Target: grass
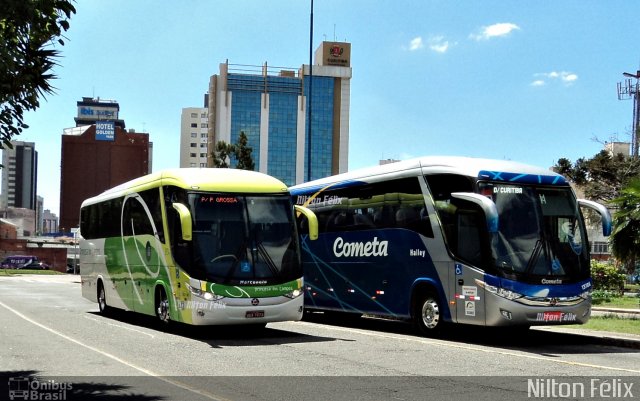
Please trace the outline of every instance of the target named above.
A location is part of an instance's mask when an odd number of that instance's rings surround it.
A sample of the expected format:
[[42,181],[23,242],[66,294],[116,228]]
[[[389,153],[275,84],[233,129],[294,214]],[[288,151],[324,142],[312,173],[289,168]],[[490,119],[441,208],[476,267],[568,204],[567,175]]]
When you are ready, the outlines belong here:
[[22,269],[18,270],[14,269],[0,269],[0,275],[10,276],[15,275],[27,274],[50,275],[54,275],[65,274],[54,270],[36,270]]
[[612,332],[619,333],[633,334],[638,335],[640,332],[640,318],[632,319],[620,318],[614,315],[607,315],[599,317],[591,317],[587,323],[583,325],[571,325],[566,327],[570,328],[585,329],[591,330]]
[[608,301],[604,301],[597,303],[592,304],[595,307],[618,308],[636,309],[640,309],[640,297],[636,296],[634,297],[613,297]]

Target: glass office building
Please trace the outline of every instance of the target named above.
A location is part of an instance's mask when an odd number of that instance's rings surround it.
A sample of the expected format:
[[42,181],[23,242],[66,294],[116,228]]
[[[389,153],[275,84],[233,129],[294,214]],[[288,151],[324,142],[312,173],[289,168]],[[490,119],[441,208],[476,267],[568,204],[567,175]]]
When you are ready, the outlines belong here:
[[[208,111],[208,165],[212,166],[210,154],[218,141],[236,144],[242,131],[247,137],[256,170],[274,176],[291,185],[347,171],[349,127],[349,105],[351,72],[350,61],[350,44],[339,42],[323,42],[316,51],[314,66],[303,65],[298,69],[280,67],[239,65],[226,63],[220,65],[220,73],[211,77],[205,106]],[[309,124],[309,102],[311,102],[311,124]],[[188,167],[186,163],[181,162],[181,166]],[[309,142],[309,130],[312,136]]]

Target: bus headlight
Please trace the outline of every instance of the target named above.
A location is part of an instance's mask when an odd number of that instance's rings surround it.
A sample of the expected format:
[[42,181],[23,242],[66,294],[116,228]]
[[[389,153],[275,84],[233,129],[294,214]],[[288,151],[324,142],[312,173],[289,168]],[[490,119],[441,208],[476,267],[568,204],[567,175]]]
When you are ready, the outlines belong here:
[[516,292],[499,287],[494,286],[486,284],[484,281],[476,280],[476,283],[487,291],[509,300],[516,300],[525,296]]
[[192,294],[200,298],[202,298],[208,301],[216,301],[221,299],[225,297],[224,296],[216,295],[212,293],[206,291],[202,291],[201,289],[194,287],[190,285],[187,285],[187,286]]
[[300,296],[303,293],[298,289],[297,289],[283,295],[289,298],[294,299]]

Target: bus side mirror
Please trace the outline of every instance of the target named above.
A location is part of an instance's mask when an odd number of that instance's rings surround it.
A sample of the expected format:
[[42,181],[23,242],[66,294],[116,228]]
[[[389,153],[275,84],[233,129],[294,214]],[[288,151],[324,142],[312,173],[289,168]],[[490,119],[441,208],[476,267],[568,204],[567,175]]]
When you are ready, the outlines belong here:
[[465,192],[455,192],[450,195],[455,198],[471,202],[479,206],[483,210],[485,217],[487,229],[489,233],[498,233],[498,224],[499,220],[496,206],[494,202],[486,196],[475,193]]
[[612,229],[612,221],[610,213],[606,207],[596,202],[584,199],[577,199],[579,206],[590,208],[600,214],[602,223],[602,230],[603,236],[610,236]]
[[192,220],[190,212],[188,208],[184,204],[178,203],[172,203],[172,207],[176,210],[179,216],[181,226],[182,236],[182,240],[187,241],[192,241]]
[[299,205],[294,205],[295,210],[298,214],[302,214],[307,219],[309,228],[309,240],[316,240],[318,237],[318,221],[316,216],[314,212],[307,208]]

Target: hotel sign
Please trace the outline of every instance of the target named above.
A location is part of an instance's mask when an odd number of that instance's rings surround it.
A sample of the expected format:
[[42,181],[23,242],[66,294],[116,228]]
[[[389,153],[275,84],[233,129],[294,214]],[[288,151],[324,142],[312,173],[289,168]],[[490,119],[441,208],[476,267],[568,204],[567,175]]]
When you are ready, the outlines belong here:
[[118,119],[118,108],[113,107],[97,106],[90,106],[84,105],[78,107],[78,118],[83,119],[97,119],[95,120],[104,119]]
[[[321,58],[322,62],[322,65],[333,66],[350,67],[350,62],[351,44],[343,42],[323,42],[320,48],[322,52]],[[316,54],[316,60],[318,60],[318,54]]]
[[115,137],[115,125],[114,121],[100,121],[96,123],[96,130],[95,139],[102,141],[114,141]]

